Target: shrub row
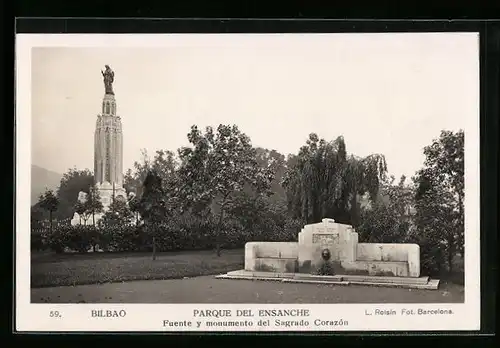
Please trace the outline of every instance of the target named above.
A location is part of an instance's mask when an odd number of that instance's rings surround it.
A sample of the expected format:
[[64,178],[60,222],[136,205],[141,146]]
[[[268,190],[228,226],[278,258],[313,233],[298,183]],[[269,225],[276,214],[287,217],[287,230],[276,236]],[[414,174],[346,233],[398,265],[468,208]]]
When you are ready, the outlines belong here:
[[55,226],[52,230],[46,229],[33,230],[31,237],[31,246],[33,250],[51,249],[56,252],[62,252],[68,249],[80,252],[84,252],[92,248],[98,247],[106,251],[148,251],[152,250],[154,238],[157,251],[192,250],[214,249],[218,243],[224,249],[231,249],[244,247],[245,243],[251,241],[296,241],[298,233],[302,227],[300,223],[293,221],[280,225],[269,223],[262,227],[257,225],[251,229],[242,227],[238,222],[230,220],[219,227],[212,223],[194,223],[174,221],[162,223],[151,227],[125,225],[119,226],[99,227],[81,225],[71,226]]
[[[63,252],[68,249],[79,252],[85,252],[97,246],[104,251],[117,252],[152,251],[153,234],[155,238],[156,251],[196,250],[208,250],[216,248],[217,243],[224,249],[243,248],[246,242],[255,241],[274,242],[285,241],[297,241],[298,232],[303,227],[301,223],[292,220],[279,224],[269,220],[262,222],[254,228],[243,227],[238,221],[229,220],[219,229],[214,223],[195,223],[188,221],[172,221],[149,228],[127,225],[121,226],[97,227],[80,225],[74,226],[55,226],[50,233],[49,228],[33,230],[31,236],[31,246],[33,250],[52,250],[56,252]],[[405,240],[393,240],[392,242],[418,243],[420,247],[421,271],[428,275],[440,274],[447,266],[443,246],[423,240]]]

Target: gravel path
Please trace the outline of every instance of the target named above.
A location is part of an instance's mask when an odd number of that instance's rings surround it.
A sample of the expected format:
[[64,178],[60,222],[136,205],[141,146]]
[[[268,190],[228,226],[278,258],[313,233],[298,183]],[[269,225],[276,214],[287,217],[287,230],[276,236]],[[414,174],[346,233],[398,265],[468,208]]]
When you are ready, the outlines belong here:
[[171,280],[132,281],[120,283],[110,283],[99,285],[85,285],[31,289],[31,295],[32,303],[206,303],[459,303],[464,301],[464,287],[453,284],[441,284],[439,290],[423,290],[359,286],[341,286],[285,283],[260,281],[216,279],[212,276],[203,276],[195,278]]

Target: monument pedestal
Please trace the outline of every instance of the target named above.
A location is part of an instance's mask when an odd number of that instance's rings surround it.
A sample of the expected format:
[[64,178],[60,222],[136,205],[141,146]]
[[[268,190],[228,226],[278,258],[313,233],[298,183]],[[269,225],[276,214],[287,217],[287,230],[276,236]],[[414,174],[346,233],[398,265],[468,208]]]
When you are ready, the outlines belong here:
[[103,182],[102,184],[96,184],[96,189],[97,187],[103,206],[103,211],[106,212],[109,208],[110,205],[114,199],[126,201],[127,199],[126,192],[124,188],[120,185],[114,185],[114,186],[107,182]]
[[[105,182],[101,184],[96,184],[96,187],[99,193],[100,199],[103,206],[103,212],[101,213],[94,214],[94,219],[96,224],[108,210],[114,198],[115,199],[122,200],[126,202],[127,198],[125,189],[121,186],[114,185],[114,188],[109,182]],[[80,220],[80,215],[75,212],[73,217],[71,221],[71,225],[78,225],[85,222]],[[86,198],[86,194],[85,196],[80,193],[79,197],[79,201],[83,203]],[[86,224],[89,224],[88,220]]]

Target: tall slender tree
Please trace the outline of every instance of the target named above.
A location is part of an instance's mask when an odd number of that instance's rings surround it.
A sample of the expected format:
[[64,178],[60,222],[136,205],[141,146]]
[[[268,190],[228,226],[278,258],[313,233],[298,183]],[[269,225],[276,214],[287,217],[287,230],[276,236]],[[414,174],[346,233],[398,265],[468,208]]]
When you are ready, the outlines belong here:
[[100,196],[99,191],[95,185],[89,189],[89,194],[87,195],[87,199],[84,204],[85,210],[88,214],[88,215],[92,216],[92,223],[95,228],[95,214],[99,214],[99,213],[103,212],[103,204],[102,204]]
[[79,222],[81,226],[82,220],[82,216],[84,216],[86,211],[85,203],[83,202],[77,201],[74,207],[74,211],[78,214],[79,218]]
[[59,201],[57,197],[52,190],[46,190],[39,198],[39,206],[43,209],[49,212],[49,220],[50,232],[52,232],[53,222],[53,214],[57,209],[59,205]]
[[130,210],[134,216],[135,224],[137,227],[139,224],[139,218],[140,204],[140,200],[136,195],[132,193],[132,195],[129,200],[128,203]]
[[459,253],[463,255],[464,251],[464,132],[460,130],[456,132],[442,130],[439,138],[434,140],[430,145],[424,148],[425,161],[424,166],[417,174],[414,179],[417,188],[416,192],[417,224],[419,231],[422,235],[422,239],[433,238],[446,252],[449,273],[453,272],[453,258]]
[[156,239],[160,226],[161,222],[163,222],[167,214],[167,210],[161,177],[154,171],[150,170],[147,175],[143,185],[143,193],[139,205],[139,211],[144,220],[146,228],[148,231],[152,239],[152,259],[156,260]]

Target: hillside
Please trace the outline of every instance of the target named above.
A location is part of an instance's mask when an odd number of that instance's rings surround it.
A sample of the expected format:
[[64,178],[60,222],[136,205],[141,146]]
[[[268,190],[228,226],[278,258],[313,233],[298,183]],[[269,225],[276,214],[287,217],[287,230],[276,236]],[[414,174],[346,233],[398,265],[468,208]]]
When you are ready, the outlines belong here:
[[38,200],[39,195],[43,193],[47,189],[51,189],[56,190],[59,185],[60,181],[62,177],[62,174],[57,173],[35,165],[31,165],[31,205],[34,205]]

